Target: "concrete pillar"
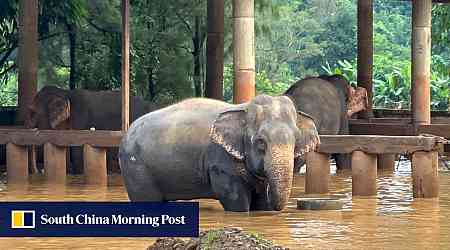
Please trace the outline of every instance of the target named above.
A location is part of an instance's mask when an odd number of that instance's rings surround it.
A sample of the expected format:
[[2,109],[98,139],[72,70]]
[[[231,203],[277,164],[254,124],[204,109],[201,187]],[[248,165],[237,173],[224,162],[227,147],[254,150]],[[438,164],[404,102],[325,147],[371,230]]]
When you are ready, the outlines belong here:
[[26,146],[22,146],[16,145],[12,143],[8,143],[6,147],[6,154],[7,174],[7,178],[8,184],[14,184],[27,183],[29,175],[28,166],[28,149]]
[[411,105],[413,117],[413,121],[416,133],[419,125],[429,124],[431,123],[430,100],[430,85],[431,51],[431,16],[432,0],[413,0],[412,17],[412,64]]
[[375,196],[377,193],[377,156],[360,151],[354,151],[352,155],[352,192],[353,196]]
[[439,197],[439,186],[438,163],[438,152],[423,152],[419,151],[414,153],[412,157],[412,164],[413,186],[413,198],[434,198]]
[[330,169],[329,155],[321,153],[314,152],[310,152],[306,154],[306,166],[305,189],[305,194],[324,194],[329,193],[329,189]]
[[207,42],[206,46],[207,50],[206,79],[205,97],[222,100],[223,100],[223,81],[224,59],[224,0],[207,0]]
[[107,185],[107,177],[106,154],[106,148],[101,148],[93,147],[89,145],[84,145],[83,150],[84,170],[84,174],[86,178],[86,184],[92,184]]
[[359,113],[361,117],[366,119],[374,117],[373,112],[373,40],[373,0],[358,0],[357,7],[358,13],[357,40],[358,38],[357,78],[358,86],[363,87],[367,90],[368,98],[368,106],[366,110]]
[[254,22],[254,0],[233,0],[233,44],[234,48],[233,51],[234,73],[234,86],[233,99],[234,103],[243,103],[251,100],[255,95],[255,45]]
[[65,147],[61,147],[54,145],[50,143],[44,143],[44,164],[45,174],[49,183],[61,183],[61,184],[65,183],[66,177],[66,159],[67,151]]

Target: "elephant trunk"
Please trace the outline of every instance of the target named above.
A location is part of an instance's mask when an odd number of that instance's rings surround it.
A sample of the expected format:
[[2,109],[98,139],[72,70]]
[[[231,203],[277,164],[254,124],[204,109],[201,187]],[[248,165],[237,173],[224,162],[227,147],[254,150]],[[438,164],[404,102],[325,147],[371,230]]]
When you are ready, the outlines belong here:
[[266,161],[266,175],[268,180],[267,193],[268,201],[271,206],[273,210],[280,211],[286,206],[291,192],[293,176],[294,152],[294,145],[275,145],[271,148],[271,152],[265,157],[270,157],[269,159],[265,159]]

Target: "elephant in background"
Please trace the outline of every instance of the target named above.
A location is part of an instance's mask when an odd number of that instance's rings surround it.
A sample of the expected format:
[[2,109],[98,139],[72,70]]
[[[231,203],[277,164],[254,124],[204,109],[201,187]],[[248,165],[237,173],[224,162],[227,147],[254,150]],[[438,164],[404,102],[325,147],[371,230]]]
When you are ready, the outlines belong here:
[[[349,134],[349,124],[348,120],[353,114],[358,112],[367,108],[367,91],[363,88],[359,87],[354,89],[343,76],[337,75],[323,76],[306,78],[297,82],[288,89],[284,94],[292,99],[298,110],[305,112],[313,117],[317,127],[319,134],[328,135]],[[351,159],[349,154],[339,154],[334,156],[338,170],[339,169],[351,168]],[[296,172],[305,163],[302,159],[296,163]]]
[[[51,129],[65,129],[84,130],[94,128],[97,130],[121,130],[121,93],[117,91],[92,91],[79,89],[75,90],[66,90],[51,86],[46,86],[37,93],[28,109],[28,116],[25,122],[26,128]],[[157,108],[153,103],[147,102],[137,97],[130,97],[130,120],[132,121],[148,112],[155,110]],[[71,148],[71,156],[75,169],[70,169],[76,173],[80,173],[82,168],[82,150],[78,147]],[[110,149],[108,152],[108,166],[114,163],[113,154]]]
[[319,142],[317,131],[311,118],[305,114],[297,112],[291,100],[285,96],[275,97],[260,95],[248,103],[236,105],[214,100],[198,98],[184,101],[145,115],[134,122],[122,140],[119,150],[119,161],[126,188],[131,201],[165,201],[207,198],[218,199],[226,211],[273,210],[282,210],[287,204],[292,185],[294,158],[316,147]]

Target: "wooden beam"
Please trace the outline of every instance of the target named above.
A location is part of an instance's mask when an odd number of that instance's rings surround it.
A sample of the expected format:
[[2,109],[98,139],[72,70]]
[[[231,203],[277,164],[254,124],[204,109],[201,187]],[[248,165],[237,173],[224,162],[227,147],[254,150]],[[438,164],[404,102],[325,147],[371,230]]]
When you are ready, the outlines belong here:
[[329,156],[328,154],[324,154],[315,152],[309,152],[306,156],[306,165],[305,188],[305,194],[325,194],[329,192],[330,167]]
[[129,0],[122,0],[122,131],[127,131],[129,127],[129,95],[130,91],[129,74],[129,48],[130,44],[129,23]]
[[0,144],[5,144],[12,143],[23,146],[30,145],[42,145],[46,143],[51,143],[57,146],[81,146],[85,144],[89,144],[93,146],[102,147],[115,147],[119,145],[122,137],[122,131],[98,131],[76,130],[31,130],[33,129],[16,130],[0,129]]
[[370,154],[365,153],[361,151],[355,151],[352,155],[352,196],[375,196],[377,193],[377,159],[376,155]]
[[360,123],[356,124],[350,124],[349,126],[351,134],[358,135],[381,135],[393,136],[410,135],[414,135],[414,133],[412,125],[393,123]]
[[83,148],[84,169],[84,173],[86,181],[86,184],[107,185],[107,177],[106,154],[106,149],[104,148],[93,147],[87,144]]
[[320,137],[321,143],[316,151],[323,153],[351,153],[355,151],[360,151],[372,154],[393,153],[410,153],[418,151],[435,151],[442,147],[442,140],[438,137],[414,136],[391,136],[361,135],[344,135],[334,136],[322,135]]
[[224,0],[207,0],[207,28],[208,32],[207,37],[207,42],[206,46],[207,50],[206,79],[206,83],[205,96],[214,99],[223,100],[223,81],[224,59]]
[[412,122],[411,118],[404,118],[391,117],[387,118],[381,118],[361,119],[350,119],[349,122],[351,124],[362,124],[379,123],[381,124],[392,123],[400,125],[405,124],[412,124]]
[[38,0],[19,0],[19,12],[18,35],[19,39],[18,46],[18,105],[19,105],[17,117],[17,121],[20,125],[25,121],[28,109],[36,93],[37,89],[38,52],[39,45],[38,42]]
[[56,146],[50,143],[44,143],[44,164],[45,174],[48,182],[53,183],[57,183],[64,184],[66,180],[66,154],[67,152],[66,147],[62,147]]
[[435,198],[439,197],[439,186],[438,163],[438,152],[415,152],[412,157],[412,165],[413,187],[413,198]]
[[16,145],[12,143],[8,143],[6,149],[7,178],[8,184],[13,183],[27,183],[29,174],[28,167],[28,151],[26,146]]
[[433,124],[429,125],[421,125],[419,128],[419,134],[432,134],[438,136],[444,137],[445,138],[450,139],[450,124]]
[[430,90],[431,54],[431,18],[432,0],[412,0],[412,7],[412,70],[411,97],[413,117],[413,121],[416,129],[421,125],[431,124]]
[[[401,136],[410,136],[415,134],[412,124],[390,123],[374,123],[358,121],[359,122],[355,122],[351,121],[349,127],[350,125],[350,133],[354,135],[378,135]],[[431,134],[436,136],[440,136],[445,138],[450,139],[450,124],[432,124],[428,125],[422,125],[418,127],[418,134]]]
[[358,25],[357,30],[358,54],[357,63],[357,78],[358,86],[363,87],[367,90],[368,100],[368,105],[367,109],[359,113],[361,117],[366,118],[370,118],[374,116],[373,113],[373,69],[373,0],[358,0],[357,5],[358,20],[357,21]]
[[255,51],[254,14],[254,0],[233,0],[233,47],[234,83],[233,99],[234,103],[243,103],[251,100],[255,95]]

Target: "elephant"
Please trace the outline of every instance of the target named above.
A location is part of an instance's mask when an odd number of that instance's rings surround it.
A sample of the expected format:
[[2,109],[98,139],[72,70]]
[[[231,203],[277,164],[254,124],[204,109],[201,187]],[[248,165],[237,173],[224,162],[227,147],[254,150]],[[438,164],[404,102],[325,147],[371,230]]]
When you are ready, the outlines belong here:
[[[82,130],[94,128],[97,130],[121,130],[121,93],[117,91],[92,91],[80,89],[72,90],[66,90],[53,86],[45,86],[37,93],[28,109],[28,115],[25,124],[25,128],[52,129],[67,129]],[[159,108],[154,104],[137,97],[130,97],[130,120],[132,121],[146,113]],[[82,150],[77,147],[71,149],[73,164],[75,168],[71,170],[76,173],[80,173],[82,168]],[[110,166],[112,161],[112,157],[117,154],[108,151],[108,165]]]
[[225,211],[246,212],[254,210],[279,211],[286,207],[292,186],[294,158],[314,149],[320,142],[315,125],[311,117],[301,112],[297,113],[294,105],[290,99],[284,96],[274,97],[260,94],[247,103],[236,105],[205,98],[193,98],[144,115],[134,122],[122,139],[119,149],[119,163],[130,201],[167,201],[209,198],[219,200]]
[[[358,112],[367,108],[367,93],[366,89],[359,87],[354,89],[342,75],[335,75],[327,76],[323,75],[318,77],[312,77],[306,78],[297,82],[288,89],[284,94],[292,99],[298,110],[302,111],[309,114],[314,118],[319,134],[328,135],[349,134],[349,127],[348,120],[353,114]],[[344,169],[351,168],[351,159],[347,153],[342,155],[334,155],[338,169]],[[296,165],[296,172],[304,163],[304,159],[300,158]]]

